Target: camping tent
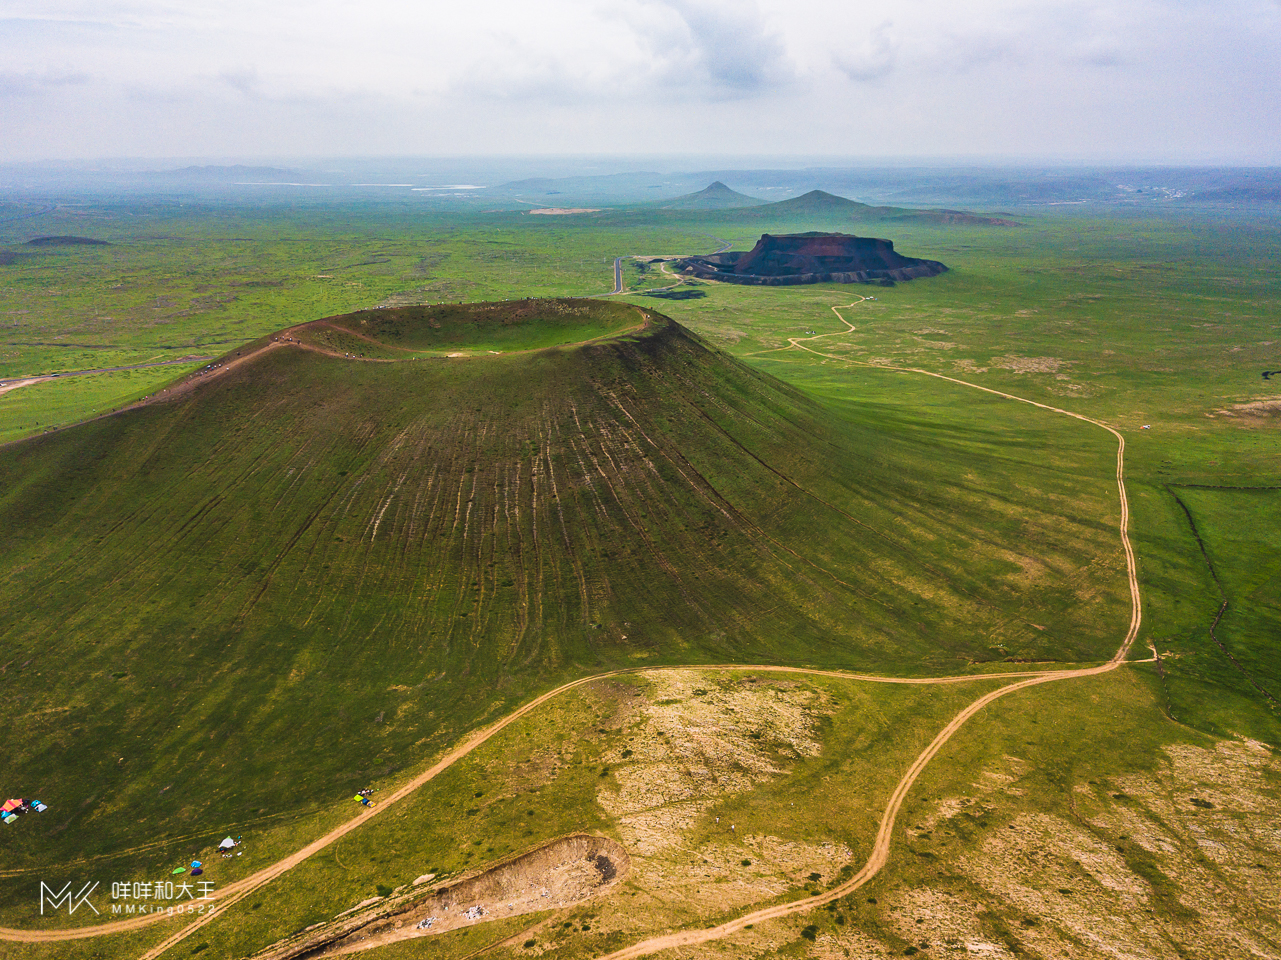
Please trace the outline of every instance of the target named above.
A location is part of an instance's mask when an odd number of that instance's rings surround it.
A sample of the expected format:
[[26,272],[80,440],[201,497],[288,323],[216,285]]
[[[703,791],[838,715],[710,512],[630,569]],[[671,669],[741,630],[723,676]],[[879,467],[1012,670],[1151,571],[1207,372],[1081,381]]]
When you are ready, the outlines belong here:
[[24,801],[20,798],[16,799],[7,799],[0,807],[0,813],[6,814],[18,810],[23,807]]
[[219,845],[218,849],[221,851],[225,851],[234,848],[238,843],[230,837],[226,837]]

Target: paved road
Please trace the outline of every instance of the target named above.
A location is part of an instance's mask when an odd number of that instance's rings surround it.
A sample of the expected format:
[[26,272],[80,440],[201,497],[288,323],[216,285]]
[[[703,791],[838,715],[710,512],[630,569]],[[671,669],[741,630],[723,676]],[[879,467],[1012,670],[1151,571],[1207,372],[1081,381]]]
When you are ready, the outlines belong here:
[[[614,296],[624,293],[621,264],[624,259],[630,259],[632,256],[624,257],[621,256],[614,259],[614,288],[608,295]],[[722,245],[714,251],[713,255],[728,251],[732,242],[717,238],[712,238]],[[686,255],[673,256],[673,258],[678,259]]]

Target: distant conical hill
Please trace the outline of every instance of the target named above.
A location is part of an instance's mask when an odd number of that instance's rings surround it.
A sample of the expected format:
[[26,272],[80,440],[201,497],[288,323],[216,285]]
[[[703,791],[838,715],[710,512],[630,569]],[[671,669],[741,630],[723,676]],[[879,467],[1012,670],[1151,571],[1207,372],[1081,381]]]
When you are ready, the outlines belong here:
[[162,828],[176,835],[337,801],[376,777],[416,764],[464,731],[558,681],[614,667],[733,661],[953,670],[968,660],[989,658],[992,635],[1014,650],[1073,658],[1096,638],[1076,623],[1080,599],[1035,614],[1046,633],[1014,615],[1023,569],[1006,559],[1004,499],[983,499],[967,481],[954,504],[938,481],[940,439],[882,406],[828,406],[711,348],[669,318],[620,302],[546,300],[369,311],[295,327],[230,354],[147,405],[0,449],[0,643],[9,789],[53,797],[77,828],[44,838],[35,858],[132,846],[144,811],[149,838]]
[[[819,215],[833,214],[844,215],[854,215],[865,214],[878,208],[816,189],[797,197],[775,202],[769,205],[770,212],[782,214]],[[892,208],[879,208],[883,210]]]
[[715,181],[703,190],[666,201],[661,204],[664,209],[681,210],[716,210],[760,206],[767,202],[733,190],[720,181]]
[[940,209],[919,209],[871,205],[816,189],[796,197],[735,210],[728,215],[737,220],[749,222],[786,219],[833,223],[854,221],[888,223],[900,222],[980,226],[1018,226],[1018,222],[1002,217],[989,217],[964,211]]

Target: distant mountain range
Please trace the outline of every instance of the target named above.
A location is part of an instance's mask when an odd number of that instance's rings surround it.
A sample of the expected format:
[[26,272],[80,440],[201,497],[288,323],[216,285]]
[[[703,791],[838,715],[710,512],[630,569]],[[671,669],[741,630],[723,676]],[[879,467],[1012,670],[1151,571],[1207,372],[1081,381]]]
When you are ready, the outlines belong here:
[[1190,202],[1218,203],[1252,205],[1281,203],[1281,187],[1253,186],[1235,186],[1201,191],[1183,199]]
[[222,183],[230,183],[261,180],[278,181],[285,179],[295,179],[301,175],[299,171],[280,168],[261,166],[234,165],[222,166],[216,165],[198,166],[194,165],[178,169],[159,171],[148,171],[144,176],[174,180],[181,180]]
[[661,203],[661,209],[683,211],[726,210],[737,220],[751,221],[783,217],[876,222],[908,221],[973,225],[1018,226],[1016,221],[1001,217],[988,217],[957,210],[928,210],[883,206],[874,206],[819,190],[813,190],[799,196],[775,202],[767,202],[736,192],[720,181],[715,181],[703,190]]

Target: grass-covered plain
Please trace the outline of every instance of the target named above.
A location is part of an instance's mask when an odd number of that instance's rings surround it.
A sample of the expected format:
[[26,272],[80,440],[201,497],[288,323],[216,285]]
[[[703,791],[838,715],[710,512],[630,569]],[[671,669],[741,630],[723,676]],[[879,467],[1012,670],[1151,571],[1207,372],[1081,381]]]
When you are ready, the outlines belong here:
[[[571,349],[374,363],[278,345],[174,398],[7,448],[0,457],[6,539],[4,701],[25,732],[12,751],[12,774],[66,799],[64,810],[16,836],[11,858],[92,855],[134,845],[138,834],[175,836],[338,800],[370,778],[414,769],[443,744],[543,687],[587,673],[643,663],[798,663],[904,673],[961,672],[1008,660],[1098,661],[1111,655],[1128,600],[1116,539],[1109,436],[1018,408],[982,432],[967,425],[1005,402],[956,387],[928,420],[869,393],[865,405],[822,403],[715,351],[651,312],[646,330]],[[591,336],[603,322],[639,323],[643,312],[623,304],[554,300],[534,309],[579,320]],[[428,321],[420,310],[382,312],[410,328]]]
[[[1163,861],[1165,846],[1196,848],[1157,794],[1216,802],[1206,791],[1267,764],[1231,754],[1241,736],[1278,744],[1275,490],[1278,485],[1276,354],[1278,224],[1265,218],[1026,215],[1019,227],[752,221],[721,214],[608,213],[580,219],[506,214],[426,217],[404,210],[134,210],[104,207],[36,232],[99,235],[114,245],[29,252],[8,223],[16,259],[0,268],[5,376],[218,352],[299,323],[368,306],[608,291],[614,256],[748,249],[761,232],[834,229],[891,236],[902,253],[944,260],[949,274],[888,289],[826,286],[764,290],[679,282],[657,266],[625,261],[626,302],[671,316],[743,363],[724,363],[684,336],[512,355],[567,340],[474,336],[462,347],[379,334],[379,360],[467,352],[467,359],[360,364],[282,349],[176,400],[6,448],[0,505],[5,517],[3,720],[15,730],[12,792],[57,796],[56,809],[3,838],[20,884],[78,855],[136,877],[229,831],[254,835],[253,861],[291,851],[341,818],[352,788],[406,777],[463,732],[559,681],[616,665],[759,660],[917,673],[983,669],[982,661],[1103,659],[1118,644],[1127,606],[1117,539],[1112,437],[1088,424],[889,367],[919,367],[1079,412],[1122,429],[1146,617],[1141,641],[1162,654],[1143,674],[1022,692],[961,735],[922,784],[909,857],[897,848],[882,888],[807,925],[779,923],[742,948],[759,955],[869,949],[855,929],[899,954],[952,940],[1055,953],[1047,919],[1070,954],[1107,897],[1083,881],[1077,913],[1030,901],[974,865],[979,850],[1009,871],[1027,853],[996,842],[1007,834],[1047,844],[1058,828],[1026,817],[1060,814],[1115,848],[1172,942],[1193,943],[1187,910],[1208,910],[1177,892],[1205,863]],[[153,367],[143,381],[67,378],[0,395],[0,425],[8,438],[111,410],[162,383]],[[302,909],[262,925],[276,933],[413,872],[397,838],[352,877],[286,880]],[[576,794],[535,810],[552,834],[619,822]],[[615,944],[581,932],[508,953],[578,956]],[[520,848],[528,828],[502,819],[471,861]],[[205,949],[248,950],[258,924],[237,915]],[[1213,881],[1235,890],[1228,915],[1257,932],[1240,879],[1225,868]],[[1192,806],[1197,817],[1225,817],[1218,843],[1239,835],[1251,812]],[[1188,749],[1230,753],[1186,787]],[[913,754],[904,740],[876,740],[889,777]],[[1143,817],[1166,824],[1146,855],[1130,843]],[[928,727],[953,701],[928,695],[909,710]],[[478,947],[450,933],[429,955],[464,956]],[[84,955],[140,952],[124,939],[83,946]],[[1276,785],[1261,775],[1255,809],[1276,811]],[[975,903],[992,912],[974,931],[956,926]],[[567,716],[540,734],[540,745],[576,728]],[[965,779],[986,762],[1006,787]],[[433,806],[410,829],[454,821]],[[910,893],[928,882],[943,898],[923,906]],[[981,803],[984,816],[952,811],[956,797]],[[833,759],[853,748],[824,734]],[[419,955],[402,943],[378,955]]]

